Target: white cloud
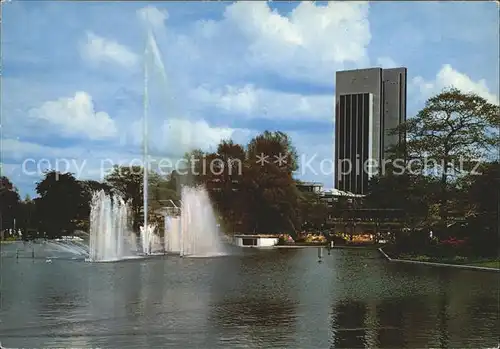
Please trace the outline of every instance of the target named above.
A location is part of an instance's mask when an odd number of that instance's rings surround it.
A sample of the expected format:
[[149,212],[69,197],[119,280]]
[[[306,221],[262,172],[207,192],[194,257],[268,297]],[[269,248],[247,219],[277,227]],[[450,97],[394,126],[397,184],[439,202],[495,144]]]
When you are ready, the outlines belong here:
[[431,81],[427,81],[422,77],[418,76],[413,79],[413,83],[420,91],[422,99],[426,99],[432,95],[440,92],[443,88],[454,87],[466,93],[474,93],[486,99],[491,103],[498,104],[498,98],[488,87],[485,80],[481,79],[477,81],[473,81],[469,76],[454,69],[448,64],[444,64],[436,76],[435,79]]
[[281,74],[309,80],[330,81],[334,79],[334,70],[348,63],[358,64],[367,62],[367,53],[366,49],[371,37],[368,19],[368,4],[364,2],[330,2],[326,5],[321,5],[310,2],[301,2],[288,16],[284,16],[272,10],[266,2],[238,2],[228,6],[224,14],[225,18],[219,31],[228,33],[239,32],[248,43],[247,56],[249,63],[257,67],[271,70]]
[[127,47],[113,40],[104,38],[97,35],[92,32],[88,31],[86,41],[80,44],[80,50],[82,57],[93,63],[99,64],[100,63],[116,63],[125,68],[130,68],[137,64],[138,60],[138,56]]
[[242,1],[226,5],[223,18],[219,20],[199,20],[181,34],[169,29],[166,39],[159,42],[160,47],[169,50],[166,66],[174,65],[189,75],[189,79],[196,80],[198,84],[209,79],[218,80],[246,78],[255,74],[261,77],[268,72],[290,79],[329,85],[333,85],[336,70],[369,65],[367,48],[371,38],[368,16],[368,2],[344,2],[334,1],[324,5],[311,2],[300,2],[289,14],[283,14],[271,9],[269,3],[257,1]]
[[35,182],[43,177],[44,171],[49,170],[56,170],[60,172],[69,172],[74,173],[77,179],[102,179],[110,168],[115,164],[139,164],[142,160],[142,156],[137,148],[137,152],[116,151],[109,149],[95,149],[91,150],[87,147],[64,147],[48,146],[35,143],[27,142],[11,139],[7,139],[2,142],[3,149],[6,155],[5,160],[9,164],[4,164],[4,168],[8,169],[11,176],[22,182]]
[[154,28],[162,28],[166,19],[168,19],[168,12],[165,10],[160,10],[153,6],[147,6],[137,11],[139,18]]
[[385,69],[394,68],[398,67],[397,66],[397,64],[392,58],[384,56],[385,57],[381,57],[377,58],[377,65]]
[[117,131],[114,121],[106,112],[101,111],[95,112],[94,105],[91,96],[85,92],[81,91],[75,93],[75,97],[65,98],[61,98],[55,101],[47,101],[41,107],[30,110],[29,115],[32,119],[39,121],[44,121],[50,124],[49,128],[55,126],[61,128],[54,131],[60,131],[63,135],[70,136],[79,136],[83,135],[93,140],[107,138],[115,136]]
[[85,147],[58,147],[48,146],[36,143],[23,141],[16,139],[6,139],[2,141],[2,146],[7,158],[11,161],[16,162],[21,162],[26,159],[43,158],[50,159],[61,158],[74,159],[98,156],[102,151],[96,150],[98,151],[90,150]]
[[19,175],[19,165],[17,164],[4,163],[0,163],[1,173],[1,175],[6,177],[12,180],[13,177],[18,177]]
[[[155,127],[149,126],[148,133],[148,144],[151,153],[161,156],[163,155],[175,158],[181,156],[186,152],[193,149],[201,149],[207,151],[215,149],[220,141],[224,139],[233,139],[235,142],[247,140],[252,131],[245,129],[237,129],[226,127],[215,127],[210,125],[204,120],[191,120],[183,118],[174,118],[158,122],[154,122]],[[128,129],[129,140],[136,146],[142,145],[143,139],[143,125],[141,119],[131,123]]]
[[227,112],[239,114],[248,117],[280,119],[285,120],[333,120],[334,96],[322,95],[305,96],[300,94],[286,93],[263,89],[259,89],[252,85],[248,84],[241,87],[227,86],[223,89],[211,89],[206,86],[200,86],[191,92],[191,98],[198,103],[218,108]]
[[[94,147],[90,148],[83,146],[72,147],[68,146],[48,146],[16,139],[5,139],[2,143],[5,161],[3,165],[4,174],[13,179],[16,183],[25,184],[30,187],[43,177],[44,171],[49,170],[56,170],[60,172],[71,172],[80,180],[91,179],[102,180],[114,165],[130,166],[143,164],[142,148],[138,145],[142,145],[142,125],[140,120],[129,124],[129,132],[132,137],[133,146],[119,149],[114,149],[107,147]],[[153,128],[148,135],[151,149],[150,166],[154,169],[161,165],[164,174],[170,172],[173,168],[168,166],[176,166],[178,160],[188,151],[198,148],[207,151],[214,151],[221,140],[226,139],[231,139],[238,143],[246,144],[255,131],[244,129],[232,129],[228,127],[213,127],[203,120],[170,119],[163,122],[160,127]]]
[[[108,174],[113,165],[119,165],[130,166],[143,164],[143,155],[139,146],[132,152],[102,148],[90,150],[85,147],[66,147],[48,146],[6,138],[3,142],[3,150],[8,156],[7,163],[3,163],[3,173],[22,189],[31,188],[42,178],[45,170],[56,170],[60,172],[72,172],[78,180],[92,179],[101,180]],[[218,144],[222,139],[231,138],[234,142],[244,145],[259,132],[254,130],[244,129],[235,129],[220,127],[210,127],[204,120],[194,121],[177,119],[165,121],[159,131],[163,134],[163,138],[156,140],[165,150],[165,155],[159,154],[151,155],[150,164],[153,169],[160,165],[163,173],[168,173],[185,152],[195,148],[200,148],[207,151],[215,151]],[[290,132],[289,135],[298,151],[300,164],[304,166],[297,174],[299,178],[306,180],[320,180],[326,183],[331,183],[332,179],[331,169],[332,151],[330,136],[299,132]],[[131,129],[138,130],[141,126],[136,123],[131,125]],[[136,134],[136,141],[141,142],[140,136]]]

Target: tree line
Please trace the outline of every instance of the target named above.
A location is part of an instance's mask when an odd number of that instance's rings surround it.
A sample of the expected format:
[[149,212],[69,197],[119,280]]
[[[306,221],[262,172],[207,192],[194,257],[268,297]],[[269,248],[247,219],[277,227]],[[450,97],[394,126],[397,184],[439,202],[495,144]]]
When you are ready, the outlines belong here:
[[405,141],[390,149],[392,159],[404,158],[406,164],[412,162],[418,166],[411,171],[401,172],[390,166],[386,169],[386,173],[372,179],[366,204],[380,208],[396,207],[403,209],[405,225],[415,238],[418,232],[425,232],[424,236],[428,236],[429,231],[443,238],[460,235],[467,238],[481,249],[489,249],[489,254],[497,254],[499,226],[500,157],[500,108],[474,93],[464,93],[452,87],[428,99],[423,109],[414,117],[409,119],[392,132],[400,134],[406,134]]
[[[148,200],[150,222],[158,221],[160,216],[154,213],[160,208],[169,205],[170,201],[180,201],[180,185],[204,185],[208,190],[219,220],[226,232],[250,232],[254,231],[274,233],[288,231],[296,232],[300,228],[302,222],[315,210],[310,208],[320,205],[309,196],[297,190],[293,173],[297,168],[297,154],[288,135],[282,132],[272,132],[266,131],[252,139],[246,147],[227,140],[220,142],[215,153],[205,153],[200,150],[195,150],[185,155],[185,164],[187,168],[179,168],[166,175],[153,171],[149,171]],[[115,166],[102,182],[91,180],[78,180],[70,173],[47,172],[42,180],[36,184],[37,197],[33,199],[27,198],[20,200],[17,190],[7,177],[2,177],[3,184],[0,195],[1,199],[2,229],[20,229],[27,232],[32,231],[44,232],[48,237],[70,235],[76,230],[88,230],[92,196],[95,191],[104,190],[110,194],[118,194],[130,203],[132,214],[133,230],[137,232],[144,219],[143,206],[143,168],[136,166],[131,167]],[[271,159],[280,156],[283,163],[278,164],[271,160],[261,165],[256,161],[261,154],[265,154]],[[210,169],[201,169],[207,164],[212,164]]]
[[[385,171],[371,179],[368,193],[358,207],[385,209],[394,208],[402,209],[404,226],[411,231],[430,229],[445,233],[459,216],[469,225],[469,232],[485,244],[495,241],[498,233],[499,178],[500,174],[498,159],[500,118],[499,107],[474,94],[462,92],[453,88],[444,90],[427,101],[423,109],[392,132],[406,135],[404,140],[390,150],[392,159],[404,159],[406,164],[415,159],[434,159],[433,166],[400,173],[389,164]],[[299,191],[294,173],[298,168],[298,155],[287,133],[266,131],[254,137],[246,146],[228,140],[221,141],[214,152],[204,152],[198,149],[185,155],[187,171],[175,170],[165,176],[153,171],[149,174],[150,220],[156,220],[155,210],[168,204],[168,200],[179,200],[179,188],[183,185],[203,185],[207,188],[220,222],[226,232],[296,233],[305,228],[312,229],[329,228],[329,218],[338,214],[340,208],[346,208],[345,200],[336,203],[329,209],[317,195]],[[102,181],[79,181],[71,173],[48,172],[36,186],[37,198],[20,200],[17,190],[7,178],[2,177],[1,206],[2,229],[12,228],[15,216],[17,228],[44,231],[50,236],[69,234],[76,229],[87,230],[91,196],[94,191],[102,189],[119,194],[131,202],[135,232],[143,220],[142,189],[143,173],[140,167],[117,167]],[[481,176],[470,172],[480,157],[482,161],[477,171]],[[268,161],[260,161],[263,153]]]

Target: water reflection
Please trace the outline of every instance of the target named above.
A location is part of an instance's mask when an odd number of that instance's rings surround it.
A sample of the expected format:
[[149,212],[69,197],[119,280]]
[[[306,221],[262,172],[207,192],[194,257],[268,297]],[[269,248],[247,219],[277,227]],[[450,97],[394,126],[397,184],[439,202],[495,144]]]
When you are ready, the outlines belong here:
[[388,348],[406,348],[406,343],[404,333],[401,327],[403,327],[405,323],[404,315],[412,312],[412,304],[418,305],[418,303],[413,303],[418,300],[412,298],[405,300],[390,298],[382,300],[376,307],[377,329],[377,343],[379,347]]
[[495,347],[499,336],[498,275],[494,274],[405,265],[401,267],[384,261],[373,251],[333,251],[318,264],[316,249],[272,251],[247,251],[235,256],[213,259],[166,258],[106,264],[93,264],[54,260],[51,265],[41,261],[6,259],[2,262],[2,306],[0,310],[0,338],[6,347],[91,347],[114,348],[236,348],[240,347],[271,348],[384,348]]
[[361,301],[347,300],[337,302],[334,307],[332,317],[332,326],[334,334],[334,342],[331,348],[363,348],[367,347],[365,322],[368,310],[367,309],[367,304]]
[[236,338],[239,343],[260,347],[271,346],[280,347],[289,343],[295,332],[296,308],[297,297],[295,283],[296,279],[286,275],[293,275],[293,260],[292,255],[267,251],[256,251],[247,254],[245,258],[234,259],[224,265],[220,265],[211,288],[211,296],[210,319],[214,326],[218,337],[212,335],[213,345],[229,345]]
[[439,280],[439,296],[437,304],[437,318],[438,316],[437,328],[439,336],[439,348],[449,348],[449,331],[448,327],[450,318],[448,314],[449,301],[449,293],[448,289],[450,285],[450,274],[447,272],[445,272],[440,275]]

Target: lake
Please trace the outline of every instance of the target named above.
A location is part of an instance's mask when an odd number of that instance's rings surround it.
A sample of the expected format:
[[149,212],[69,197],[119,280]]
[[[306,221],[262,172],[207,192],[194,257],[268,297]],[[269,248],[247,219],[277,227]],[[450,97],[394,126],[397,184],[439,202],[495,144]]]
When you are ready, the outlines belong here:
[[1,278],[0,340],[7,348],[168,348],[435,348],[489,348],[497,346],[500,335],[499,306],[499,275],[495,273],[392,263],[385,261],[376,250],[356,249],[333,250],[330,255],[325,251],[320,264],[316,248],[266,250],[242,249],[230,256],[214,258],[182,258],[171,256],[121,262],[96,264],[69,260],[55,260],[46,264],[45,259],[15,258],[5,253],[1,261]]

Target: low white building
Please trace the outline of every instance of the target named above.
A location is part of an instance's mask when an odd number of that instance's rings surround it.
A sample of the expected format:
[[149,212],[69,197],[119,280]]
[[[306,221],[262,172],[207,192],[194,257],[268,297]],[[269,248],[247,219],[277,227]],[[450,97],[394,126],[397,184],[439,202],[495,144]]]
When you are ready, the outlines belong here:
[[266,248],[273,247],[278,244],[279,239],[278,235],[266,235],[262,234],[254,235],[248,235],[243,234],[239,235],[233,235],[233,244],[240,247],[245,247]]

